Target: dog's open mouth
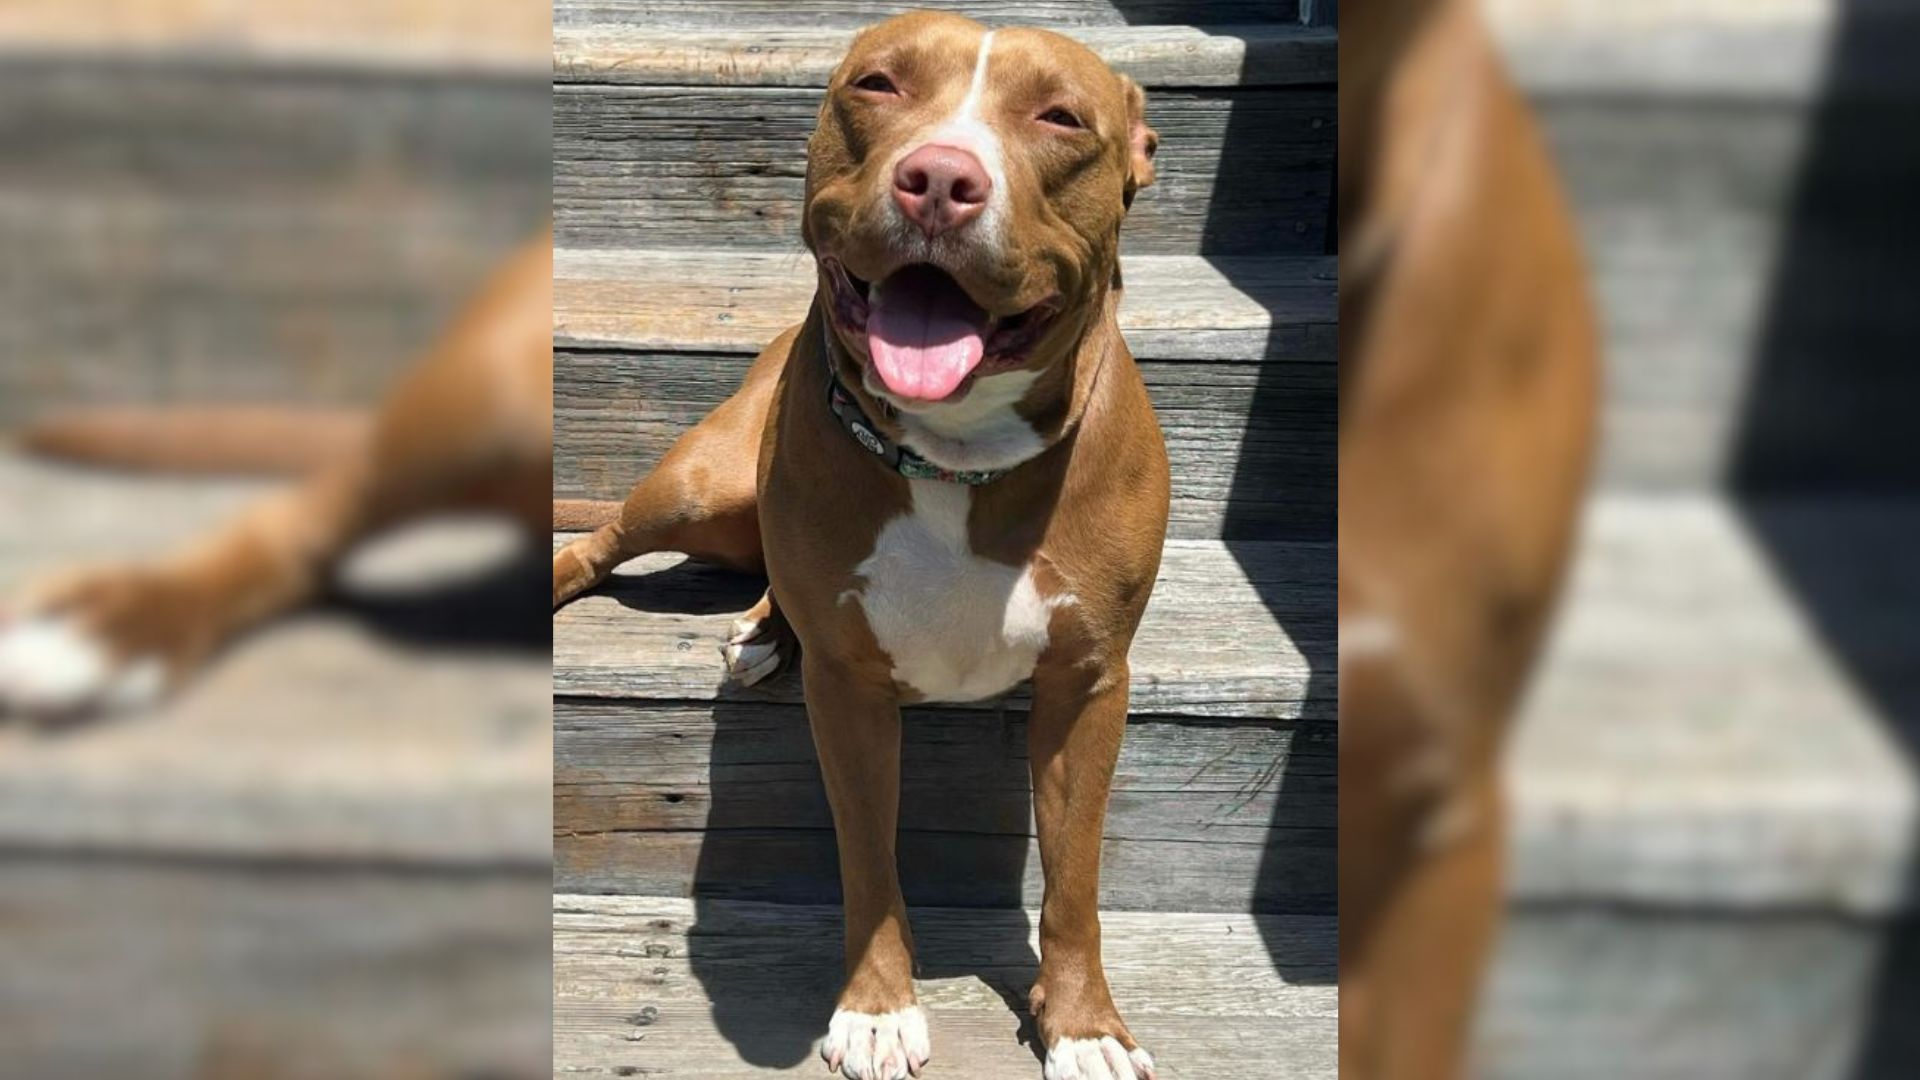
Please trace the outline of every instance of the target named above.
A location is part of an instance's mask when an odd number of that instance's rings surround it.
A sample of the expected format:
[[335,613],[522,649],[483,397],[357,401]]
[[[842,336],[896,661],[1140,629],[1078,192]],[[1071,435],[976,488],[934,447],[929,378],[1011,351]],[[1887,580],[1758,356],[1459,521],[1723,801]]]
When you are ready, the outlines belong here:
[[995,317],[977,304],[951,275],[925,262],[904,267],[875,283],[852,276],[838,259],[826,259],[834,318],[850,339],[863,344],[874,370],[891,395],[905,401],[940,402],[958,396],[974,375],[1021,365],[1058,309],[1050,300],[1013,316]]

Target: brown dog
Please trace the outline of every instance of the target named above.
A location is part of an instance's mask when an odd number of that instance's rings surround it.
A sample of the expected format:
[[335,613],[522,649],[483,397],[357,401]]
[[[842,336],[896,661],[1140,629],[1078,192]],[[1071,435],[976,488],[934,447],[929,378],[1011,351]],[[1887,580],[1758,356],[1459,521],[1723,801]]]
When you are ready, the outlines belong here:
[[330,458],[302,485],[257,506],[187,549],[148,564],[80,570],[32,585],[0,629],[0,713],[60,714],[144,704],[177,684],[213,650],[242,630],[311,600],[330,566],[359,538],[402,520],[454,508],[488,507],[506,509],[539,535],[549,530],[551,488],[551,234],[545,230],[510,257],[384,404],[374,424],[289,425],[267,409],[240,416],[237,429],[191,423],[154,423],[110,417],[99,422],[57,423],[26,435],[28,448],[109,462],[137,456],[199,467],[285,463],[292,438],[300,453],[327,452]]
[[1502,816],[1498,766],[1505,728],[1538,645],[1562,571],[1589,456],[1594,407],[1595,335],[1571,224],[1529,115],[1505,76],[1470,0],[1378,0],[1349,6],[1342,31],[1339,142],[1341,278],[1340,555],[1341,680],[1340,861],[1341,1074],[1359,1080],[1456,1077],[1462,1073],[1476,990],[1501,907]]
[[740,391],[682,439],[632,492],[618,519],[555,555],[554,603],[576,596],[631,556],[665,548],[769,575],[772,589],[741,625],[727,660],[739,679],[759,679],[799,642],[806,699],[838,837],[845,900],[847,979],[820,1053],[853,1080],[897,1080],[918,1072],[930,1055],[926,1023],[914,1000],[910,937],[894,859],[903,702],[982,700],[1032,678],[1031,751],[1034,802],[1045,880],[1041,971],[1030,997],[1052,1077],[1141,1080],[1154,1069],[1113,1006],[1101,962],[1097,874],[1104,812],[1127,711],[1129,646],[1156,574],[1168,511],[1168,466],[1158,424],[1117,324],[1119,230],[1134,192],[1151,182],[1155,136],[1145,125],[1143,92],[1073,40],[1034,29],[993,31],[953,15],[911,14],[863,32],[830,80],[809,150],[803,234],[818,263],[819,288],[806,321],[779,336],[754,363]]

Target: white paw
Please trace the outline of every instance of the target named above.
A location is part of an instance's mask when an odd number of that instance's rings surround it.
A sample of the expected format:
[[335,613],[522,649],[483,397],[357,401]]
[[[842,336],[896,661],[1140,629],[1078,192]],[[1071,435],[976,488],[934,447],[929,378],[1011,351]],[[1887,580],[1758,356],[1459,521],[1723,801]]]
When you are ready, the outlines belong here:
[[1129,1052],[1112,1036],[1096,1039],[1058,1039],[1048,1052],[1044,1067],[1044,1080],[1154,1080],[1155,1074],[1152,1058],[1142,1047]]
[[762,638],[763,623],[744,617],[733,622],[732,635],[722,650],[728,679],[743,686],[752,686],[775,672],[781,663],[779,637],[771,635]]
[[159,698],[165,686],[165,667],[158,658],[145,658],[121,664],[98,641],[66,620],[35,618],[0,627],[0,715],[17,714],[55,717],[89,709],[120,710],[139,707]]
[[837,1070],[849,1080],[905,1080],[918,1075],[930,1057],[930,1042],[925,1014],[917,1005],[879,1015],[837,1009],[830,1021],[829,1030],[820,1045],[820,1053],[830,1072]]

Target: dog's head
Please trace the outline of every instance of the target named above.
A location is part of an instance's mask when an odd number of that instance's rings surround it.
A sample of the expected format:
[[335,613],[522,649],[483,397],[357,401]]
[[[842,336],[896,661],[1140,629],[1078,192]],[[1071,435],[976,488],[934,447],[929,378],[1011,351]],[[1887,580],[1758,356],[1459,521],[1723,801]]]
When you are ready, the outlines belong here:
[[1144,92],[1076,41],[1047,31],[1021,28],[992,31],[958,16],[916,12],[863,31],[831,78],[809,148],[803,235],[818,259],[832,329],[898,406],[958,399],[978,375],[1048,364],[1084,331],[1114,276],[1121,223],[1136,191],[1152,182],[1156,136],[1144,121]]

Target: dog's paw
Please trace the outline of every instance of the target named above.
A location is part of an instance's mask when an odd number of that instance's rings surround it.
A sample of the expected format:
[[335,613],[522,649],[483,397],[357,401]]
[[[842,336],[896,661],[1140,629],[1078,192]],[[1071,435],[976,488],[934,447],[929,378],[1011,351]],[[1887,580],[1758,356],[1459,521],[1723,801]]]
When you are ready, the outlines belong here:
[[0,716],[19,715],[40,718],[61,718],[88,712],[119,711],[143,707],[162,697],[167,683],[165,663],[158,657],[123,658],[71,618],[33,617],[0,626]]
[[1044,1068],[1044,1080],[1155,1080],[1156,1075],[1152,1059],[1145,1049],[1137,1047],[1130,1052],[1115,1038],[1108,1036],[1099,1038],[1063,1038],[1056,1040],[1047,1053]]
[[839,1009],[832,1016],[827,1034],[820,1043],[820,1053],[830,1073],[836,1071],[849,1080],[904,1080],[918,1076],[930,1057],[930,1041],[925,1014],[917,1005],[878,1015]]
[[777,672],[793,655],[796,645],[792,630],[772,601],[770,592],[761,602],[733,623],[730,636],[722,649],[727,681],[745,687],[753,686]]

